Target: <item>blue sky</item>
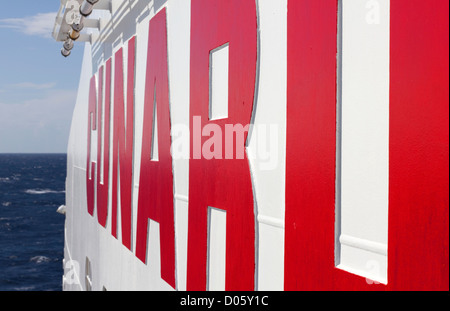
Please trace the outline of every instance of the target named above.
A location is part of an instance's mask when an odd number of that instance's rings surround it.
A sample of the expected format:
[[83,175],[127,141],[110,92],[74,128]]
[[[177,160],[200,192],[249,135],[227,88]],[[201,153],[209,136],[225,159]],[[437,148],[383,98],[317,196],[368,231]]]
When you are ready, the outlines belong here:
[[60,0],[15,0],[13,1],[3,1],[0,13],[0,153],[43,153],[66,152],[71,119],[76,97],[82,60],[83,44],[77,43],[71,54],[67,59],[59,54],[63,43],[54,41],[51,35],[56,15],[60,5]]

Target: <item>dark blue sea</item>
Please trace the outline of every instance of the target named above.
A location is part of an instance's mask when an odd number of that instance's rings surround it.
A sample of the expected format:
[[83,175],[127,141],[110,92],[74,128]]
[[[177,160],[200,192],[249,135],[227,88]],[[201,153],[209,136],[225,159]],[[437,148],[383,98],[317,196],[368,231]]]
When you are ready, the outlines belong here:
[[64,232],[64,216],[55,211],[65,202],[66,154],[0,154],[0,291],[62,291]]

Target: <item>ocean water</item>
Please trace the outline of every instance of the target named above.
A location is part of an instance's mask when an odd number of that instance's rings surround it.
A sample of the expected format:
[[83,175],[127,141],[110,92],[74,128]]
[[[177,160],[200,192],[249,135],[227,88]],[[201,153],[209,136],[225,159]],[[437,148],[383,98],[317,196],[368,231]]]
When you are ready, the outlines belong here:
[[64,216],[56,212],[57,208],[65,203],[66,154],[0,154],[0,291],[58,291],[62,289],[64,233]]

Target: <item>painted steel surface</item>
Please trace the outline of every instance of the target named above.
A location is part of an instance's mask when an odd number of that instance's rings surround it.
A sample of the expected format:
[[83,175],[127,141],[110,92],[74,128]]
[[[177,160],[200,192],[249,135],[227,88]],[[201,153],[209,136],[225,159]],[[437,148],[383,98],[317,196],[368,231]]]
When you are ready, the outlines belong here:
[[[449,123],[448,62],[448,1],[435,2],[372,0],[364,1],[360,23],[373,22],[377,33],[377,5],[389,4],[389,44],[388,215],[380,220],[387,226],[387,281],[383,284],[369,277],[374,265],[356,273],[339,266],[340,233],[339,204],[339,155],[341,128],[346,121],[340,113],[341,73],[350,68],[342,59],[342,11],[355,4],[354,0],[285,0],[275,3],[269,0],[177,0],[157,1],[145,0],[117,6],[110,17],[115,21],[102,30],[95,43],[86,45],[78,97],[69,141],[68,160],[64,290],[80,290],[92,285],[93,290],[206,290],[217,287],[229,290],[448,290],[448,210],[449,202],[448,127]],[[218,253],[224,254],[224,262],[210,258],[211,240],[219,232],[225,235]],[[366,252],[381,252],[377,247],[365,246],[360,237],[347,237],[347,242]],[[228,106],[214,114],[213,92],[228,99]],[[225,96],[213,83],[220,76],[229,78]],[[212,65],[218,51],[220,65]],[[215,283],[209,276],[222,274]],[[382,61],[367,56],[367,62]]]

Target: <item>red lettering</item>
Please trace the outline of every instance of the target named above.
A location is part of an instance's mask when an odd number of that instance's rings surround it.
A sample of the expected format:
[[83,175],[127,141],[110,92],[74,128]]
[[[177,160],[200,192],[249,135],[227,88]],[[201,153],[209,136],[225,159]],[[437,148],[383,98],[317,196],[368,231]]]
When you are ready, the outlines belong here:
[[415,1],[398,0],[390,2],[390,65],[390,105],[389,186],[388,289],[415,291],[449,290],[449,87],[449,2]]
[[[201,117],[201,129],[210,124],[216,124],[224,134],[226,124],[240,124],[244,126],[250,123],[254,98],[257,54],[257,25],[255,0],[232,0],[228,1],[208,0],[192,0],[191,44],[190,111],[191,158],[189,164],[189,222],[187,272],[187,290],[205,290],[207,281],[206,277],[207,265],[207,211],[209,206],[227,211],[226,240],[226,290],[254,290],[255,252],[254,203],[249,163],[246,153],[243,158],[227,159],[212,158],[208,160],[201,156],[198,149],[194,149],[193,141],[200,138],[192,137],[199,129],[194,128],[194,118]],[[229,42],[229,86],[228,119],[209,120],[209,67],[210,51]],[[202,147],[208,137],[202,136]],[[244,143],[249,132],[245,132]]]
[[[160,227],[161,274],[162,279],[175,288],[175,245],[174,222],[173,189],[172,158],[170,152],[171,141],[170,130],[170,120],[168,74],[167,51],[166,10],[162,9],[150,22],[146,82],[146,92],[144,106],[144,120],[140,176],[138,205],[137,236],[136,255],[141,261],[146,262],[148,226],[149,218],[159,223]],[[151,160],[152,150],[153,124],[154,116],[157,120],[158,160]]]
[[[104,67],[102,66],[99,71],[99,75],[98,96],[97,96],[95,75],[91,78],[89,98],[88,117],[88,146],[86,182],[87,188],[87,198],[88,212],[94,216],[95,202],[95,190],[94,175],[96,170],[97,214],[98,221],[102,226],[106,227],[107,214],[108,210],[108,191],[109,169],[109,151],[110,111],[111,68],[111,64],[109,60],[106,65],[106,76],[105,111],[103,111],[103,83]],[[97,145],[97,163],[91,163],[91,142],[92,130],[97,130],[98,134]],[[104,153],[102,159],[102,151],[104,148]],[[105,139],[101,140],[104,134]],[[103,167],[99,164],[102,163]]]
[[[120,175],[120,197],[122,244],[131,250],[131,221],[132,201],[133,139],[134,113],[134,92],[135,46],[135,37],[128,42],[128,71],[127,92],[126,109],[124,104],[123,52],[121,48],[115,55],[114,106],[113,150],[112,191],[112,218],[111,231],[113,236],[117,238],[117,220],[118,198],[118,181]],[[125,124],[125,116],[126,118],[126,127]]]
[[336,268],[335,263],[335,201],[336,159],[336,88],[337,12],[336,1],[326,1],[322,3],[313,0],[305,1],[290,1],[288,5],[288,30],[288,40],[287,125],[286,174],[285,253],[285,290],[352,290],[383,289],[383,285],[369,284],[365,278]]
[[289,0],[288,5],[287,112],[286,189],[285,240],[285,290],[314,290],[327,289],[334,281],[331,276],[334,272],[334,243],[335,199],[336,107],[336,81],[337,13],[336,1],[303,1]]
[[96,111],[97,109],[97,90],[95,74],[91,79],[90,84],[89,96],[88,115],[88,136],[87,151],[86,180],[87,202],[87,209],[89,214],[94,215],[95,199],[95,181],[94,177],[96,169],[96,163],[94,162],[91,163],[91,149],[92,131],[97,129],[97,119],[96,121],[97,115]]
[[106,227],[107,216],[108,212],[108,199],[109,177],[110,141],[109,139],[110,135],[110,123],[111,89],[111,60],[106,61],[105,84],[105,94],[104,109],[103,111],[102,99],[102,92],[103,72],[102,68],[100,72],[100,82],[98,108],[98,121],[97,166],[97,214],[98,222],[104,227]]
[[[449,186],[448,138],[449,106],[448,79],[448,2],[441,7],[429,2],[399,0],[390,2],[390,89],[389,196],[388,285],[376,285],[359,276],[337,269],[334,263],[335,233],[335,187],[336,117],[336,1],[290,0],[288,4],[288,54],[286,192],[285,253],[285,290],[448,290],[448,218]],[[418,26],[415,21],[421,18],[425,21]],[[406,35],[414,29],[414,36]],[[423,16],[434,16],[424,20]],[[420,249],[416,245],[427,245]]]
[[[336,59],[337,1],[288,0],[288,52],[285,253],[285,290],[420,289],[427,287],[448,289],[448,93],[448,24],[448,2],[445,10],[432,4],[406,5],[406,0],[399,0],[391,4],[389,199],[389,244],[395,251],[389,254],[389,285],[368,285],[363,278],[337,269],[334,264],[335,223]],[[255,286],[255,227],[254,202],[249,162],[244,148],[253,109],[257,53],[257,26],[255,0],[192,0],[190,102],[189,220],[187,275],[187,290],[205,290],[207,282],[208,206],[226,211],[226,290],[253,290]],[[149,34],[143,134],[138,202],[136,256],[145,263],[147,259],[148,221],[152,219],[160,224],[161,278],[175,288],[175,241],[169,97],[166,9],[162,9],[150,22]],[[123,50],[119,50],[115,56],[114,107],[111,234],[117,238],[118,193],[120,192],[122,244],[131,249],[134,101],[135,37],[128,43],[127,99],[124,96]],[[90,79],[88,119],[86,177],[87,211],[92,217],[97,206],[97,222],[106,228],[108,212],[110,149],[111,59],[99,69],[98,83],[95,75]],[[228,117],[221,119],[209,120],[210,52],[225,44],[229,45],[229,88]],[[97,131],[97,159],[91,158],[92,132]],[[435,17],[415,28],[414,24],[422,15]],[[227,133],[225,141],[213,136],[210,132]],[[158,157],[152,157],[155,138],[158,143]],[[414,29],[414,36],[405,36],[405,29]],[[423,60],[422,66],[416,67],[417,59]],[[428,245],[421,250],[415,245]],[[237,149],[226,149],[235,144]]]

